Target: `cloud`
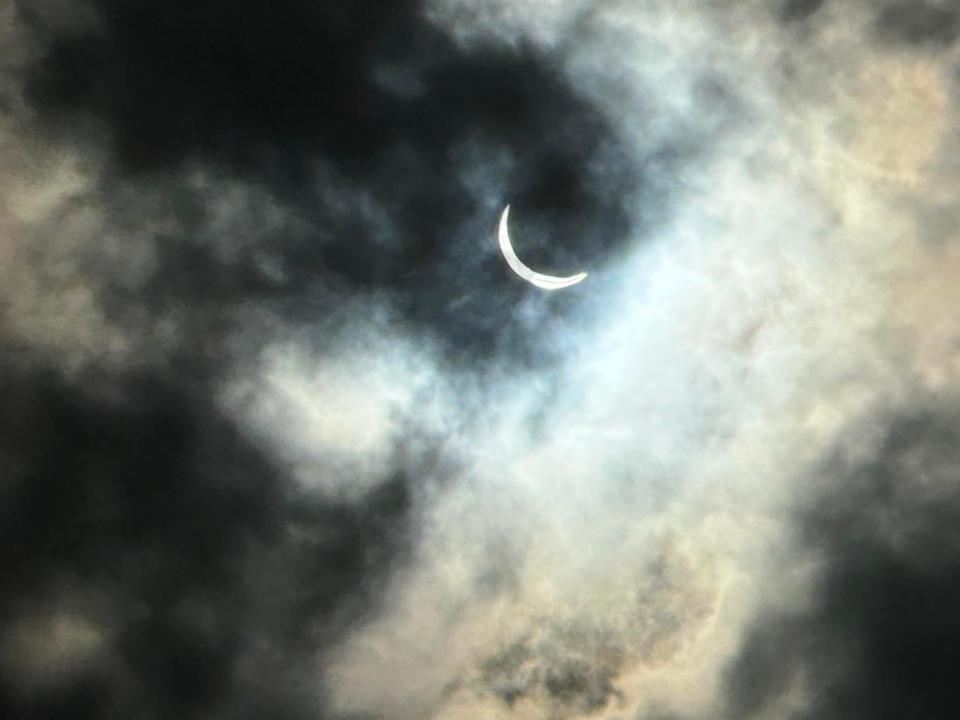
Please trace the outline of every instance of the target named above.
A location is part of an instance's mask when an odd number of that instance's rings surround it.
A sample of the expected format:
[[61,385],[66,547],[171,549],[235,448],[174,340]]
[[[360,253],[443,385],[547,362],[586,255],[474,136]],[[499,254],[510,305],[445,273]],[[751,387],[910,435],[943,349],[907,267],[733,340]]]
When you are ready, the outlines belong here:
[[305,488],[343,500],[358,499],[389,478],[402,464],[399,453],[412,460],[424,442],[432,453],[430,440],[450,431],[457,420],[451,407],[451,392],[428,349],[404,338],[388,308],[378,308],[371,303],[350,311],[344,327],[327,331],[340,336],[324,351],[311,352],[292,339],[270,343],[256,367],[243,366],[236,371],[236,380],[224,391],[224,404],[230,411],[243,417],[265,444],[274,448],[278,458],[290,464],[292,473]]
[[821,468],[830,485],[808,504],[800,524],[802,550],[819,566],[815,599],[797,611],[761,617],[755,622],[729,674],[729,717],[761,717],[765,710],[799,687],[803,702],[794,717],[902,717],[909,714],[936,715],[951,712],[956,700],[948,675],[949,649],[957,630],[952,610],[956,589],[955,499],[952,485],[957,471],[953,413],[934,406],[905,412],[890,419],[876,451],[866,458],[852,458],[841,452],[825,460]]
[[922,2],[917,5],[900,2],[892,2],[884,5],[878,14],[876,22],[876,29],[880,38],[893,43],[939,48],[948,47],[956,40],[960,24],[960,10],[952,2]]
[[[939,639],[952,637],[952,409],[958,372],[953,296],[957,232],[952,6],[820,2],[746,3],[416,2],[132,3],[5,3],[0,160],[0,344],[7,360],[0,376],[0,545],[8,572],[0,598],[0,708],[20,716],[515,718],[883,717],[951,714]],[[503,270],[493,239],[496,219],[509,201],[519,254],[537,268],[589,268],[589,280],[562,293],[539,293]]]

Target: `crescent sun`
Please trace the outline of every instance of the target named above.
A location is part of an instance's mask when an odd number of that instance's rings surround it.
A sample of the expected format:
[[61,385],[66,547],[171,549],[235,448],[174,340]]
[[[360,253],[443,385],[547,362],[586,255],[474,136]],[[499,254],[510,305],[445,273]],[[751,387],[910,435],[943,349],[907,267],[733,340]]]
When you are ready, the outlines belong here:
[[524,264],[515,253],[508,233],[508,218],[510,206],[506,205],[502,213],[499,226],[499,243],[500,249],[509,267],[519,276],[535,286],[545,290],[559,290],[577,284],[587,277],[587,273],[583,272],[567,277],[557,277],[536,272]]

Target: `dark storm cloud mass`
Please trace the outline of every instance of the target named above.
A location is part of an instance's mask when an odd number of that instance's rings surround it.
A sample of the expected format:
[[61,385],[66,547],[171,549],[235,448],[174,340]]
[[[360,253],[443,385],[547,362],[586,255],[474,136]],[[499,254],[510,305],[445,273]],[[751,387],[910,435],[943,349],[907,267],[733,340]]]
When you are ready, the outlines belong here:
[[941,409],[912,411],[893,419],[877,452],[867,459],[839,456],[825,462],[820,470],[828,488],[809,508],[799,527],[800,542],[823,569],[813,606],[803,612],[765,617],[756,623],[729,675],[730,718],[756,718],[793,690],[809,696],[808,705],[791,717],[838,720],[954,717],[960,709],[955,680],[959,665],[960,622],[956,610],[960,597],[960,507],[955,490],[960,473],[960,415]]
[[877,16],[876,27],[879,36],[888,42],[939,49],[950,45],[955,41],[960,30],[960,4],[953,0],[938,2],[934,0],[921,0],[917,2],[895,2],[883,5]]
[[316,690],[304,696],[302,670],[293,663],[306,661],[372,606],[378,581],[404,547],[410,492],[402,476],[389,481],[359,505],[345,507],[312,501],[290,492],[279,473],[206,398],[207,392],[180,378],[136,377],[114,379],[113,400],[69,388],[51,372],[7,369],[0,393],[1,445],[5,468],[0,543],[5,576],[0,598],[0,618],[6,639],[35,614],[62,612],[92,618],[102,647],[77,670],[58,674],[51,661],[35,670],[37,677],[17,681],[15,649],[7,647],[0,676],[0,711],[6,717],[259,717],[267,706],[272,717],[300,717],[294,711],[312,706]]
[[[21,7],[47,48],[27,79],[27,96],[42,116],[69,134],[92,118],[95,137],[105,133],[120,177],[174,177],[160,186],[180,208],[180,220],[203,215],[204,200],[175,189],[178,170],[193,162],[211,168],[215,176],[234,175],[265,186],[305,219],[299,228],[286,228],[274,249],[285,278],[281,282],[243,265],[229,269],[237,290],[268,296],[295,297],[324,277],[362,290],[389,289],[412,320],[437,330],[455,346],[488,353],[511,322],[510,308],[526,289],[495,266],[489,253],[470,261],[477,252],[457,239],[493,227],[499,208],[469,186],[466,175],[480,176],[484,193],[513,203],[522,238],[524,217],[530,224],[529,238],[550,238],[550,258],[533,250],[528,261],[560,269],[602,264],[615,253],[628,227],[621,200],[639,183],[626,151],[597,110],[577,95],[561,76],[556,62],[531,48],[488,45],[465,50],[424,20],[415,2],[326,3],[291,0],[269,3],[167,3],[90,1],[98,21],[78,32],[47,29],[43,16]],[[208,249],[196,247],[181,261],[176,238],[160,238],[161,252],[172,256],[180,274],[187,265],[207,284]],[[386,225],[371,223],[354,202],[345,210],[335,196],[368,195],[386,214]],[[497,158],[513,158],[512,166],[497,168]],[[189,236],[199,230],[188,222],[181,231]]]

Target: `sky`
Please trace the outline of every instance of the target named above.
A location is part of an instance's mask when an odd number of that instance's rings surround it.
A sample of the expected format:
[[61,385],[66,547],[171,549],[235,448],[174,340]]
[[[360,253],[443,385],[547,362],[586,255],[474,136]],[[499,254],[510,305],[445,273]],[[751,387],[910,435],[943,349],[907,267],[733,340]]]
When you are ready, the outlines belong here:
[[[281,0],[0,0],[0,715],[9,718],[283,720],[886,720],[954,718],[960,710],[960,314],[960,2],[952,0]],[[496,244],[497,221],[507,204],[516,254],[541,273],[589,276],[568,289],[544,292],[511,273]]]

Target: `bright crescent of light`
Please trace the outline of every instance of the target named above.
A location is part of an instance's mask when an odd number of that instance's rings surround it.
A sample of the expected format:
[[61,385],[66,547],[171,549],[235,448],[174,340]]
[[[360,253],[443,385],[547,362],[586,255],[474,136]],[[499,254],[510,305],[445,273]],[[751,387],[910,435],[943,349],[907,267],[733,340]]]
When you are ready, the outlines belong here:
[[559,290],[577,284],[587,277],[587,273],[583,272],[567,277],[558,277],[535,272],[521,261],[513,249],[508,232],[508,216],[510,207],[508,204],[503,211],[499,226],[499,245],[502,253],[509,267],[519,276],[537,287],[547,290]]

